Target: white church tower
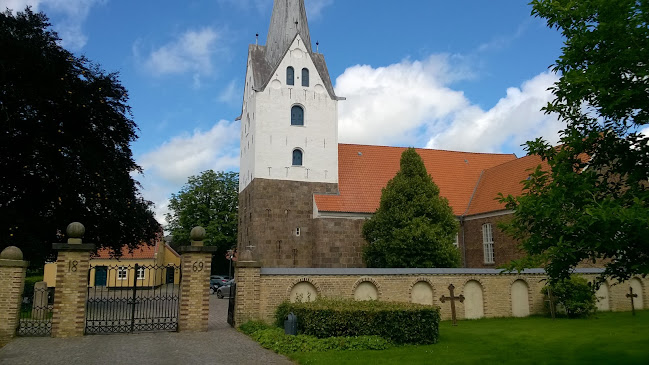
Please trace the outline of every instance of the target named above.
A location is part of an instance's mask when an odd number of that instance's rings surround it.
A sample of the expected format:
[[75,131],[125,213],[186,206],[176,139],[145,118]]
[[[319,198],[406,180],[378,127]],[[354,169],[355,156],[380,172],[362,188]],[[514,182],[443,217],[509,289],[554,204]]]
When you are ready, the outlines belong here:
[[323,55],[313,51],[304,4],[304,0],[275,0],[266,45],[250,45],[249,50],[242,113],[240,117],[241,125],[240,193],[255,179],[283,180],[336,184],[338,180],[338,100],[345,100],[335,95]]

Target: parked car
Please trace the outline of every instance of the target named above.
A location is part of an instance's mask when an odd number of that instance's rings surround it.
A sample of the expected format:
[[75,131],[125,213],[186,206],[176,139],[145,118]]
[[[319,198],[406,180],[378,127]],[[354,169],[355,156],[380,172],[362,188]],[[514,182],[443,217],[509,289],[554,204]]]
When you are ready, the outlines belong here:
[[230,279],[231,278],[227,275],[211,275],[210,278],[210,294],[212,294],[216,293],[217,289],[222,286],[226,284]]
[[216,293],[217,297],[221,299],[225,297],[230,297],[230,289],[234,283],[234,279],[232,279],[217,289]]

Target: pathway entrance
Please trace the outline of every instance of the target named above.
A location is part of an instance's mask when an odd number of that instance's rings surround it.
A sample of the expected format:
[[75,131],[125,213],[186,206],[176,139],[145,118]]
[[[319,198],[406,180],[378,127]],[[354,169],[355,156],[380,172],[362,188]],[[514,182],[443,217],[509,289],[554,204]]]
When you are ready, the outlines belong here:
[[[67,339],[51,338],[17,338],[0,350],[0,364],[25,365],[40,365],[44,363],[55,365],[67,365],[73,363],[89,363],[101,365],[131,363],[137,358],[138,365],[183,364],[267,364],[289,365],[293,363],[285,357],[264,349],[248,337],[232,328],[227,322],[228,299],[219,299],[214,295],[210,295],[209,331],[202,333],[180,333],[164,332],[154,333],[120,334],[109,336],[88,336]],[[34,356],[34,348],[40,353],[48,354],[46,361],[40,356]]]

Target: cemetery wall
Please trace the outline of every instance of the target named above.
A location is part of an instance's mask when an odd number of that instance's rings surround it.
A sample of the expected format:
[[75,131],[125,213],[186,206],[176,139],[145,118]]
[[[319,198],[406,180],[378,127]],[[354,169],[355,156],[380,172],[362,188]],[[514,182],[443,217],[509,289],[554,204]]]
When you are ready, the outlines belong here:
[[[464,295],[464,302],[455,301],[457,319],[473,318],[525,316],[544,312],[544,296],[540,293],[546,279],[542,269],[528,270],[520,274],[500,274],[500,270],[492,269],[314,269],[262,268],[246,265],[237,269],[236,276],[244,280],[237,280],[237,324],[241,324],[250,319],[272,321],[275,309],[284,300],[312,300],[320,296],[362,300],[371,299],[390,301],[412,302],[440,306],[443,320],[451,319],[451,305],[449,301],[442,303],[440,297],[449,295],[449,285],[455,285],[454,296]],[[630,281],[620,286],[610,281],[598,294],[601,302],[597,304],[601,309],[619,311],[631,311],[630,300],[625,296],[629,291]],[[649,280],[636,278],[633,283],[635,292],[640,296],[636,302],[636,309],[649,303]],[[592,280],[602,269],[579,269],[579,273]],[[254,270],[254,280],[245,280],[249,273]],[[251,295],[238,296],[239,292],[256,293]]]

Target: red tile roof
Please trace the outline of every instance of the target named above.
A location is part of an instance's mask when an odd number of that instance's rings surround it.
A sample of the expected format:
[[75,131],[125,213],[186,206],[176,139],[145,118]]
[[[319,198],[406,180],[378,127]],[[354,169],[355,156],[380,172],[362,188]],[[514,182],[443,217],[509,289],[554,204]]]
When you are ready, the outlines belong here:
[[[127,246],[122,247],[121,251],[122,255],[119,259],[153,259],[155,254],[158,250],[159,242],[154,245],[150,246],[146,244],[142,244],[137,248],[130,252]],[[103,248],[98,250],[96,255],[92,258],[99,259],[108,259],[113,258],[109,249]]]
[[[332,212],[374,213],[379,205],[382,188],[386,186],[388,181],[394,177],[399,169],[401,155],[405,148],[397,147],[344,144],[339,144],[339,195],[315,195],[315,202],[319,211]],[[427,170],[440,189],[441,195],[447,198],[451,207],[456,215],[462,215],[467,209],[469,202],[482,171],[516,159],[515,154],[496,154],[463,152],[427,149],[416,149],[423,160]]]
[[536,167],[541,164],[546,170],[549,168],[546,163],[542,162],[539,156],[534,155],[532,156],[526,156],[485,170],[480,179],[469,207],[464,215],[472,215],[495,211],[504,210],[505,206],[496,200],[498,193],[502,193],[506,195],[520,196],[523,192],[523,186],[522,182],[527,179]]

